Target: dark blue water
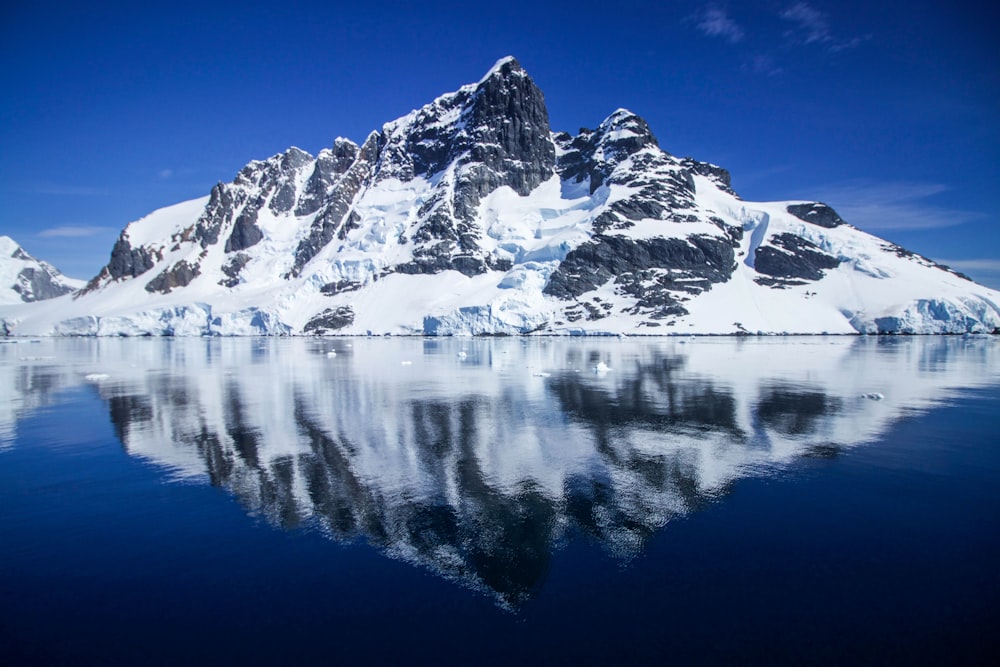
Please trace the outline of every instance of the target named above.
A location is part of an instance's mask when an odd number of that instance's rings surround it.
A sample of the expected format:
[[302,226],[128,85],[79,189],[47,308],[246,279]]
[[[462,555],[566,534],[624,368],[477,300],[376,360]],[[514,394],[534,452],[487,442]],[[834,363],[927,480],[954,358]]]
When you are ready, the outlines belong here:
[[[779,348],[723,341],[677,343],[547,342],[342,342],[334,359],[316,342],[49,342],[40,356],[23,344],[2,349],[12,416],[0,460],[0,664],[992,664],[1000,654],[996,630],[1000,616],[1000,384],[993,341],[937,340],[880,345],[865,341],[802,349],[800,340]],[[863,398],[858,385],[883,393],[882,400]],[[591,373],[595,361],[607,360],[611,373]],[[205,388],[214,378],[228,393]]]

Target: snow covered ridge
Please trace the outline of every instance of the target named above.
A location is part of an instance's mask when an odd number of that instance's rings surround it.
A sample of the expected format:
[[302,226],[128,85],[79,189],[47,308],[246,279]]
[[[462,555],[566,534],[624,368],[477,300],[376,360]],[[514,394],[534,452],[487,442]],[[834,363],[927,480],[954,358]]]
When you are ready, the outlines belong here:
[[50,265],[34,258],[27,253],[10,237],[0,235],[0,305],[17,304],[44,300],[70,293],[83,287],[86,282],[66,277]]
[[315,157],[296,148],[244,167],[231,183],[218,183],[207,197],[161,209],[124,228],[106,265],[79,293],[40,303],[0,306],[0,326],[13,335],[405,335],[564,334],[992,333],[1000,330],[1000,294],[929,260],[850,226],[826,205],[814,202],[745,202],[738,197],[724,168],[664,152],[645,120],[620,108],[593,129],[574,135],[551,131],[543,94],[514,58],[503,58],[476,84],[469,84],[373,131],[361,146],[342,138]]

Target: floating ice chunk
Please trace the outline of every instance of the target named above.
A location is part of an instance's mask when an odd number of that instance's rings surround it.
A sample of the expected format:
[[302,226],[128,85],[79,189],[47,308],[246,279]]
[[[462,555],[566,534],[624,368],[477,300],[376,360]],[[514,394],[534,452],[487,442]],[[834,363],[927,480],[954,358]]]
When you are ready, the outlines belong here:
[[412,365],[412,363],[414,362],[406,360],[408,361],[402,361],[401,364],[403,366],[407,366]]
[[593,368],[594,372],[598,374],[604,374],[612,370],[605,362],[601,361]]
[[539,377],[546,378],[551,376],[551,374],[546,372],[537,372],[532,374],[535,377]]
[[863,398],[878,401],[885,399],[884,394],[877,392],[871,392],[863,394]]
[[85,376],[85,380],[92,382],[99,382],[110,379],[110,375],[103,373],[93,373]]
[[461,351],[457,353],[458,360],[459,359],[466,359],[468,355],[465,351]]
[[326,353],[326,356],[329,358],[335,357],[337,356],[337,352],[335,350],[331,350]]

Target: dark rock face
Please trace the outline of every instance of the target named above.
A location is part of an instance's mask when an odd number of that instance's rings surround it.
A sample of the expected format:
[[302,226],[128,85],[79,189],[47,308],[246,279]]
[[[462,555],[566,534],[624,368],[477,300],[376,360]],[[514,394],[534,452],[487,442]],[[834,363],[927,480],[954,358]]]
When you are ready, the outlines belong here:
[[[296,148],[292,148],[263,162],[254,161],[244,167],[231,184],[218,183],[211,191],[208,204],[195,224],[171,236],[174,251],[186,243],[197,243],[203,250],[218,243],[223,230],[231,229],[224,248],[227,253],[244,250],[260,242],[264,237],[257,223],[258,212],[266,205],[275,213],[287,213],[295,203],[294,181],[298,172],[313,161],[310,155]],[[162,251],[144,247],[132,248],[124,232],[114,247],[110,261],[97,277],[88,284],[86,291],[94,289],[106,278],[118,279],[138,276],[151,269],[162,257]],[[145,286],[148,291],[165,293],[174,288],[186,285],[202,271],[197,259],[194,263],[183,261],[164,271]],[[236,276],[232,274],[231,279],[238,282]]]
[[228,263],[222,267],[222,271],[228,277],[219,281],[219,284],[226,287],[233,287],[240,283],[239,275],[242,270],[251,259],[247,254],[240,253],[231,256]]
[[263,235],[257,224],[258,212],[266,205],[273,214],[290,213],[296,202],[295,178],[298,172],[312,162],[312,156],[296,148],[290,148],[284,153],[263,162],[252,162],[241,170],[231,187],[234,191],[233,205],[223,212],[223,219],[227,221],[235,218],[232,232],[226,243],[225,249],[226,253],[248,249],[263,239]]
[[801,237],[790,234],[781,234],[770,238],[770,245],[762,245],[756,249],[754,267],[757,272],[778,278],[797,278],[810,281],[820,280],[824,275],[824,270],[836,268],[840,263],[839,259],[823,252],[812,243]]
[[196,277],[201,273],[197,265],[191,265],[181,259],[177,264],[162,272],[152,279],[145,287],[146,291],[152,293],[157,292],[165,295],[177,287],[182,287],[187,285]]
[[142,247],[134,249],[123,231],[113,248],[110,260],[107,266],[108,272],[113,279],[118,279],[135,277],[144,273],[153,267],[156,260],[151,252],[147,249]]
[[379,151],[382,140],[381,134],[372,133],[357,153],[356,159],[331,188],[319,213],[312,224],[309,235],[300,242],[295,252],[295,260],[289,276],[297,276],[303,267],[330,242],[340,234],[346,233],[343,228],[351,220],[348,218],[354,198],[370,177],[373,169],[379,159]]
[[339,179],[351,166],[357,158],[360,148],[354,143],[348,140],[338,139],[332,149],[324,149],[317,157],[312,173],[305,185],[303,193],[295,210],[295,216],[309,215],[316,212],[333,193],[333,187]]
[[271,193],[269,208],[276,214],[290,212],[295,203],[296,194],[293,180],[299,170],[313,162],[312,156],[298,148],[292,147],[283,154],[276,160],[272,159],[267,161],[262,177],[258,182],[266,192]]
[[571,251],[550,278],[543,293],[567,300],[573,300],[613,279],[619,293],[631,295],[637,299],[636,312],[650,311],[656,316],[681,315],[687,312],[680,304],[684,294],[691,295],[710,289],[712,284],[728,281],[735,267],[733,246],[723,238],[695,235],[685,240],[673,238],[659,238],[635,240],[617,236],[599,236]]
[[223,229],[232,228],[224,248],[227,253],[240,251],[251,247],[263,239],[263,235],[257,224],[258,213],[265,205],[275,214],[288,213],[294,207],[296,195],[294,183],[297,173],[312,162],[312,156],[296,148],[290,148],[284,153],[263,161],[254,161],[243,167],[231,184],[218,183],[212,190],[208,204],[196,224],[173,238],[174,243],[197,241],[203,249],[218,242]]
[[313,318],[304,326],[303,331],[318,334],[322,334],[328,331],[335,331],[348,326],[354,322],[354,313],[351,307],[347,306],[343,306],[335,309],[328,309]]
[[787,206],[786,210],[791,214],[804,221],[826,228],[834,228],[847,223],[832,208],[822,203],[808,203],[806,204],[794,204]]
[[231,220],[236,203],[236,198],[233,191],[223,183],[218,183],[211,191],[209,202],[194,228],[177,240],[197,240],[203,249],[218,242],[220,232],[224,224]]
[[649,146],[658,147],[658,143],[645,120],[625,110],[618,110],[602,123],[596,132],[582,127],[576,138],[561,132],[556,138],[564,152],[559,161],[558,170],[561,178],[574,181],[589,179],[591,195],[602,185],[619,162]]
[[[703,172],[728,179],[728,173],[713,165],[687,160],[677,160],[658,147],[657,141],[644,120],[625,110],[617,110],[594,131],[583,129],[576,138],[564,133],[555,136],[555,140],[562,151],[557,166],[560,177],[573,182],[589,182],[591,195],[604,185],[622,185],[634,191],[627,199],[617,201],[594,221],[594,232],[599,233],[632,227],[637,220],[651,219],[682,223],[700,220],[693,213],[695,189],[693,174]],[[621,168],[627,161],[629,168]]]
[[320,293],[330,296],[340,293],[345,292],[357,291],[363,287],[363,284],[353,281],[345,280],[324,284],[320,289]]
[[28,302],[38,301],[57,297],[75,291],[70,287],[59,283],[54,280],[53,275],[45,271],[29,267],[25,267],[17,276],[17,281],[13,287],[14,291],[20,293],[23,301]]
[[[509,186],[523,197],[552,175],[555,163],[555,150],[551,140],[548,116],[543,94],[515,59],[508,59],[495,73],[480,84],[463,116],[467,131],[459,133],[449,152],[456,157],[468,152],[470,162],[476,165],[460,184],[467,188],[471,209],[478,203],[478,198],[503,185]],[[461,207],[457,212],[462,217],[466,217]]]
[[232,234],[227,241],[224,248],[227,253],[235,251],[244,250],[254,245],[263,239],[263,234],[256,222],[256,211],[247,211],[245,210],[237,219],[234,225]]
[[711,179],[715,184],[728,193],[734,196],[737,196],[731,185],[731,176],[728,170],[714,164],[698,161],[689,157],[681,159],[681,164],[687,169],[694,173]]

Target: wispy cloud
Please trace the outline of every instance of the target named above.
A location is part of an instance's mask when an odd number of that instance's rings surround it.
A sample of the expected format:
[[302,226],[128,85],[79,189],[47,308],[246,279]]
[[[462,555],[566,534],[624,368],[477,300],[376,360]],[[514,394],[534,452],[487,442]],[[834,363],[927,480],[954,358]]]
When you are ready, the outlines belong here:
[[744,36],[744,29],[727,15],[726,10],[718,6],[710,5],[694,17],[696,27],[707,36],[722,38],[732,43],[740,42]]
[[780,17],[795,24],[799,30],[799,38],[806,44],[817,42],[823,43],[832,39],[827,18],[822,12],[803,2],[799,2],[787,8],[780,13]]
[[157,171],[157,177],[161,180],[167,180],[171,178],[174,174],[174,170],[167,168]]
[[942,228],[964,224],[982,218],[980,213],[938,205],[928,200],[950,189],[946,185],[935,183],[903,182],[874,183],[868,181],[857,180],[809,188],[813,195],[833,206],[843,218],[855,226],[869,231]]
[[62,226],[45,229],[37,233],[37,236],[45,238],[75,238],[88,237],[107,233],[114,230],[110,227],[92,226]]
[[[786,5],[781,9],[776,8],[757,14],[752,31],[732,18],[725,6],[712,2],[704,5],[694,14],[687,17],[686,21],[706,37],[725,40],[733,44],[740,44],[744,51],[740,66],[741,70],[753,75],[770,77],[782,74],[785,70],[784,59],[788,57],[789,47],[808,47],[821,50],[831,54],[856,48],[872,36],[846,36],[835,30],[829,16],[808,2],[799,1]],[[771,36],[776,29],[783,32],[783,39],[774,40]]]
[[798,2],[781,11],[779,15],[781,19],[793,24],[793,28],[785,32],[785,37],[792,43],[808,45],[813,44],[821,45],[831,51],[836,52],[857,47],[863,41],[861,37],[854,37],[846,38],[835,35],[831,29],[827,15],[806,2]]
[[755,54],[744,62],[742,70],[758,75],[771,76],[775,76],[783,72],[783,68],[777,65],[774,59],[770,56],[763,54]]

